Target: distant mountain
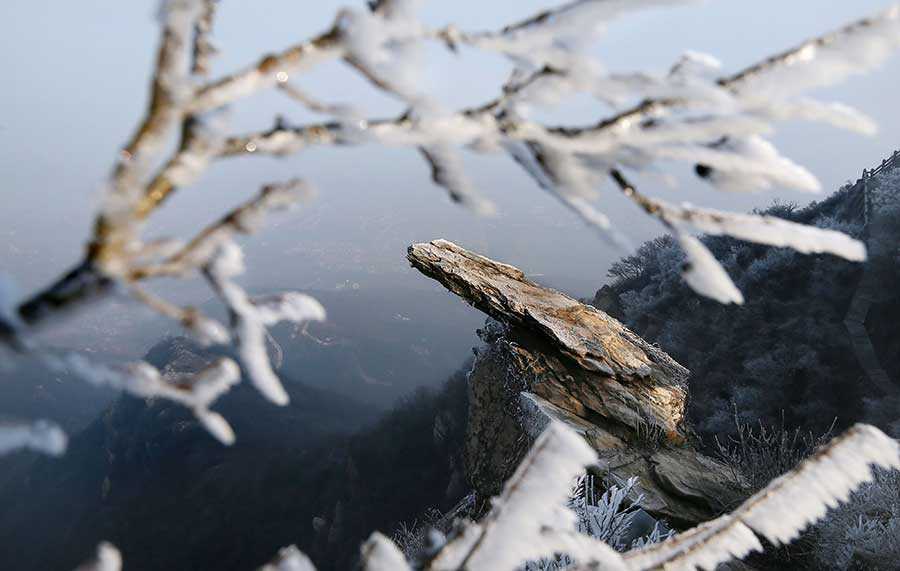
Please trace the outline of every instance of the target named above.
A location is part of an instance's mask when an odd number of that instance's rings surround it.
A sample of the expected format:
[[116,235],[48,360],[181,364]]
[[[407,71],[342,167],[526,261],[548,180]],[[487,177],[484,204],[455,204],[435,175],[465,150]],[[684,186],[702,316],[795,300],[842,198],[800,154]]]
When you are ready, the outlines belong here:
[[438,385],[451,376],[479,342],[474,332],[483,322],[482,314],[444,293],[415,290],[373,291],[347,284],[341,290],[308,292],[322,302],[328,313],[327,322],[310,324],[305,330],[286,326],[276,327],[273,332],[283,350],[283,370],[299,375],[309,384],[352,396],[378,407],[385,408],[402,396],[409,394],[418,387]]
[[899,433],[900,344],[900,169],[845,187],[827,199],[801,209],[789,204],[776,204],[762,213],[795,221],[843,231],[866,241],[871,259],[863,265],[824,255],[802,255],[792,250],[759,246],[719,236],[703,239],[747,298],[744,306],[724,306],[697,296],[680,279],[683,256],[675,243],[666,236],[644,244],[635,255],[620,260],[609,271],[614,281],[598,291],[592,303],[620,319],[643,338],[656,343],[691,370],[691,417],[701,433],[711,437],[732,431],[735,410],[742,422],[781,424],[824,432],[836,418],[838,428],[864,419]]
[[[93,387],[73,374],[49,368],[36,356],[20,356],[9,362],[0,361],[0,417],[31,418],[44,418],[53,420],[68,431],[78,431],[87,426],[115,395],[115,391],[103,388]],[[106,362],[108,356],[95,354],[89,356],[99,362]]]
[[[413,519],[430,506],[450,506],[466,492],[456,451],[461,447],[466,405],[463,375],[440,391],[420,392],[376,424],[377,410],[337,393],[313,388],[282,372],[292,403],[286,407],[274,407],[244,383],[215,406],[236,429],[237,443],[227,448],[212,439],[184,408],[163,400],[120,397],[81,433],[73,435],[68,453],[60,459],[40,458],[18,464],[16,475],[0,488],[0,559],[6,568],[20,571],[74,568],[100,540],[111,540],[124,552],[129,571],[172,570],[253,570],[281,547],[295,543],[314,557],[322,570],[351,568],[358,544],[374,528],[390,533],[401,521]],[[165,370],[193,371],[215,356],[185,338],[170,338],[150,349],[146,359]]]
[[[409,394],[418,387],[439,384],[452,374],[478,341],[473,331],[484,321],[478,312],[443,292],[409,288],[368,288],[363,284],[348,281],[336,284],[333,290],[304,290],[322,302],[328,314],[326,322],[309,324],[304,330],[282,325],[272,331],[283,352],[282,370],[286,375],[302,377],[307,384],[346,394],[384,410],[402,396]],[[108,303],[98,305],[55,328],[48,337],[53,346],[85,352],[107,361],[127,362],[139,358],[143,351],[162,337],[184,335],[178,323],[158,317],[136,304]],[[212,299],[200,305],[205,313],[224,320],[225,312],[218,300]],[[264,295],[275,291],[297,289],[289,283],[281,287],[253,288],[251,294]],[[7,380],[0,370],[0,392]]]

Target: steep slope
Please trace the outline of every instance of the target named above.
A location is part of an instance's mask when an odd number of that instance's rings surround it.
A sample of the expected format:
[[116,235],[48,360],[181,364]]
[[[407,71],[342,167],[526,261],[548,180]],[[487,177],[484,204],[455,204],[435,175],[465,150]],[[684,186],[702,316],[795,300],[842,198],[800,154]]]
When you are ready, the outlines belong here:
[[[357,553],[346,546],[357,545],[374,528],[390,533],[403,521],[410,521],[429,507],[449,507],[466,493],[459,458],[465,411],[464,378],[460,376],[440,391],[421,391],[376,424],[377,411],[339,395],[312,388],[287,377],[284,381],[293,403],[285,408],[274,407],[247,386],[240,386],[215,407],[230,420],[238,436],[235,446],[227,448],[212,439],[182,407],[160,400],[141,400],[122,395],[82,432],[73,436],[68,453],[60,459],[36,458],[20,477],[0,488],[0,559],[6,567],[20,571],[74,568],[100,539],[113,541],[126,554],[129,570],[247,570],[262,564],[281,546],[295,543],[308,552],[322,569],[350,569]],[[173,337],[151,348],[146,358],[166,371],[189,371],[199,369],[213,355],[185,339]]]
[[836,419],[839,428],[858,420],[868,420],[890,429],[896,417],[900,360],[897,356],[900,315],[898,248],[900,244],[900,177],[895,170],[848,185],[827,199],[800,209],[791,205],[775,204],[766,213],[784,218],[842,230],[867,241],[870,257],[866,264],[853,264],[827,255],[805,256],[790,250],[757,246],[726,238],[708,237],[704,240],[748,298],[744,306],[724,306],[696,297],[679,278],[682,255],[671,239],[663,238],[644,244],[636,254],[615,264],[609,272],[614,281],[597,292],[593,304],[621,318],[628,326],[672,355],[693,371],[691,417],[700,431],[708,436],[729,432],[734,426],[734,410],[744,422],[780,423],[823,431]]

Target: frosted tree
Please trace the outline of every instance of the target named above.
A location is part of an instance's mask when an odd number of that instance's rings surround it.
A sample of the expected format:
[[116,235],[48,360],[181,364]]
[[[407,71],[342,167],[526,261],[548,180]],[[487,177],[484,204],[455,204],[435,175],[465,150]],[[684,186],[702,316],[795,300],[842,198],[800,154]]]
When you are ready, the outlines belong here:
[[[802,93],[877,66],[900,42],[900,5],[803,43],[735,73],[722,75],[715,57],[691,52],[676,58],[667,74],[612,73],[588,50],[609,22],[636,10],[681,3],[677,0],[575,0],[494,31],[464,31],[453,25],[432,29],[418,19],[419,0],[377,0],[360,7],[342,9],[322,33],[219,78],[209,78],[217,0],[166,0],[160,10],[161,34],[146,114],[115,160],[84,258],[50,286],[11,307],[0,321],[0,340],[17,351],[35,348],[32,331],[105,295],[124,294],[178,322],[205,344],[231,345],[254,386],[271,402],[284,406],[289,400],[266,355],[267,327],[280,321],[301,322],[324,319],[325,311],[315,300],[295,292],[268,299],[253,299],[233,279],[244,270],[236,236],[255,232],[270,212],[288,207],[312,195],[311,185],[299,180],[266,185],[260,194],[186,240],[145,235],[145,223],[175,192],[183,192],[217,161],[240,155],[292,155],[316,145],[381,144],[413,148],[430,166],[434,183],[445,189],[452,201],[483,215],[493,210],[464,170],[461,150],[508,155],[524,168],[538,184],[614,244],[627,241],[596,205],[604,184],[623,193],[670,229],[688,258],[682,276],[696,292],[724,303],[742,303],[742,294],[693,231],[728,235],[745,240],[863,261],[865,245],[837,231],[805,226],[765,216],[729,213],[662,202],[638,191],[628,175],[658,169],[662,160],[692,163],[698,176],[721,190],[755,190],[777,186],[817,192],[820,185],[810,172],[781,155],[766,138],[774,121],[791,118],[820,121],[864,133],[874,132],[874,121],[850,107],[806,98]],[[104,369],[71,355],[47,355],[50,365],[70,368],[96,383],[107,384],[143,396],[159,395],[189,406],[211,433],[226,444],[235,440],[227,421],[208,408],[239,379],[237,362],[225,357],[194,378],[167,379],[144,362],[118,370]],[[434,41],[456,52],[479,50],[503,54],[510,61],[510,74],[497,97],[468,109],[449,109],[418,80],[424,44]],[[298,87],[297,80],[310,68],[336,60],[406,107],[397,117],[368,117],[357,102],[322,102]],[[286,125],[283,120],[252,134],[229,135],[226,109],[253,95],[273,88],[328,119],[316,125]],[[144,284],[163,278],[204,279],[229,311],[228,325],[154,295]],[[562,107],[579,93],[593,96],[602,112],[579,127],[546,124],[535,117],[538,107]]]
[[[183,192],[219,160],[246,155],[294,155],[312,146],[377,144],[410,147],[431,167],[432,179],[453,201],[481,215],[493,210],[464,169],[461,149],[510,156],[543,188],[613,244],[627,241],[598,207],[601,189],[619,191],[667,227],[688,256],[682,277],[698,293],[724,303],[741,303],[744,297],[706,247],[691,232],[699,231],[860,261],[866,257],[864,245],[836,231],[808,227],[771,218],[669,204],[637,190],[630,175],[659,169],[664,161],[683,161],[717,190],[741,191],[781,187],[813,192],[821,187],[812,173],[783,156],[768,139],[775,121],[790,119],[820,121],[866,134],[875,131],[875,122],[853,108],[805,97],[804,93],[878,66],[900,43],[900,5],[805,42],[732,74],[721,73],[719,61],[707,54],[688,53],[674,59],[667,74],[611,73],[588,49],[608,23],[638,9],[681,3],[677,0],[574,0],[496,30],[466,31],[452,25],[431,29],[417,18],[417,0],[376,0],[340,11],[323,32],[221,77],[209,78],[217,4],[216,0],[167,0],[160,9],[160,40],[146,113],[115,160],[84,257],[47,288],[14,304],[0,321],[0,340],[14,351],[37,351],[51,366],[72,368],[93,383],[109,385],[142,396],[161,396],[188,406],[212,434],[227,445],[236,438],[226,420],[209,409],[218,397],[241,379],[237,361],[222,357],[197,375],[173,379],[141,361],[120,369],[101,367],[76,356],[43,352],[31,333],[103,296],[126,295],[176,321],[204,343],[232,346],[252,384],[275,405],[289,400],[266,355],[266,327],[283,320],[298,323],[325,318],[321,304],[297,292],[255,299],[234,281],[244,268],[236,237],[256,231],[269,213],[300,202],[312,192],[309,184],[298,180],[272,184],[194,236],[183,239],[145,235],[146,222],[175,192]],[[621,555],[601,542],[576,533],[572,513],[563,506],[573,478],[595,459],[585,442],[561,427],[551,426],[508,484],[487,518],[464,526],[425,565],[429,570],[513,570],[526,561],[566,554],[578,569],[712,569],[718,562],[761,549],[757,533],[776,545],[786,542],[871,475],[870,466],[896,467],[898,445],[872,427],[859,426],[730,514],[662,542]],[[460,53],[478,50],[502,54],[510,61],[510,75],[495,98],[467,109],[450,109],[418,82],[421,48],[432,41]],[[357,102],[321,102],[296,85],[303,73],[330,60],[339,62],[406,107],[397,117],[368,117]],[[249,134],[229,134],[225,109],[263,90],[278,90],[326,119],[316,125],[286,125],[282,120]],[[149,291],[144,284],[161,278],[204,279],[229,311],[228,324],[208,318],[193,307],[180,307]],[[563,106],[579,93],[595,97],[599,113],[578,127],[549,124],[538,119],[537,108]],[[364,567],[373,571],[411,568],[394,544],[376,533],[363,548]],[[58,453],[64,441],[21,423],[0,433],[5,450],[26,445]],[[85,569],[107,571],[121,568],[119,552],[105,543]],[[308,559],[289,547],[266,570],[312,569]]]

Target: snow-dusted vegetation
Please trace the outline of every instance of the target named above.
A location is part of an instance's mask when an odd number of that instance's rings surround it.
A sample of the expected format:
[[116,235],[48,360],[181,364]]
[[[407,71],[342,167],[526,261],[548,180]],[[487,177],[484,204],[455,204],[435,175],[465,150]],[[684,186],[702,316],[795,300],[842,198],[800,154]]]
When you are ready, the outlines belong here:
[[[484,214],[492,209],[463,170],[459,147],[484,152],[506,152],[543,187],[617,244],[625,240],[597,208],[597,190],[606,179],[672,231],[687,258],[682,277],[698,293],[724,303],[743,303],[743,295],[705,245],[688,232],[692,228],[766,244],[790,246],[804,252],[828,252],[854,261],[866,258],[863,244],[832,230],[798,226],[787,221],[669,205],[640,193],[625,175],[654,168],[661,161],[682,161],[695,165],[696,175],[723,190],[760,190],[776,184],[805,191],[820,190],[814,175],[781,155],[767,139],[773,121],[789,118],[821,121],[869,134],[874,122],[846,106],[819,102],[802,95],[803,91],[835,82],[880,64],[900,42],[900,5],[803,43],[733,74],[722,74],[714,57],[689,52],[676,60],[667,75],[609,73],[586,49],[611,20],[661,3],[576,0],[495,31],[467,32],[452,25],[430,30],[417,19],[417,0],[387,0],[341,11],[326,32],[224,77],[207,80],[216,10],[215,0],[171,0],[161,4],[161,41],[147,113],[114,164],[105,201],[99,211],[85,260],[47,289],[21,302],[1,328],[8,345],[27,346],[28,329],[117,288],[175,321],[209,343],[232,343],[255,386],[274,404],[286,404],[286,396],[267,363],[264,326],[283,318],[300,321],[323,318],[325,312],[310,299],[280,317],[269,314],[229,279],[240,272],[234,236],[254,232],[267,211],[291,205],[308,193],[303,182],[267,185],[258,198],[240,206],[187,241],[143,237],[145,222],[172,193],[183,190],[218,159],[239,155],[296,153],[311,145],[375,143],[413,147],[430,163],[434,182],[446,189],[453,200]],[[512,73],[499,97],[471,109],[446,110],[437,94],[423,92],[416,79],[422,59],[418,52],[425,42],[440,42],[455,51],[465,47],[502,53],[512,62]],[[291,85],[292,79],[319,63],[338,60],[408,107],[398,118],[370,118],[340,105],[318,104]],[[288,126],[278,122],[269,130],[229,137],[223,109],[264,89],[279,89],[318,112],[335,116],[331,121],[317,125]],[[151,279],[205,277],[232,314],[230,329],[194,309],[175,306],[139,285]],[[562,105],[579,92],[592,95],[611,112],[580,127],[546,125],[534,119],[534,108]],[[225,442],[232,440],[223,419],[206,416],[210,430]],[[177,150],[166,157],[167,143],[178,138]]]
[[[804,93],[876,67],[900,44],[900,4],[728,74],[712,55],[690,53],[674,58],[667,74],[612,73],[586,49],[610,21],[637,10],[675,3],[679,0],[574,0],[496,30],[466,31],[452,25],[431,30],[417,18],[417,0],[379,0],[340,11],[322,33],[220,78],[207,78],[215,31],[216,0],[169,0],[162,3],[160,45],[146,114],[116,159],[84,258],[52,285],[18,303],[0,323],[3,344],[15,351],[42,351],[30,332],[96,297],[126,295],[180,324],[201,342],[233,350],[200,373],[169,378],[144,361],[115,369],[69,355],[44,354],[49,365],[70,368],[94,384],[111,386],[140,396],[167,398],[188,407],[208,431],[226,445],[241,437],[211,405],[245,375],[259,392],[276,406],[290,401],[267,356],[268,327],[283,321],[298,323],[325,319],[325,310],[315,299],[293,292],[255,299],[235,281],[245,268],[237,237],[257,231],[267,214],[297,204],[311,193],[305,181],[274,183],[186,240],[146,235],[147,221],[174,192],[183,192],[218,161],[234,156],[295,154],[314,145],[375,144],[408,147],[421,155],[431,168],[432,179],[455,202],[482,215],[493,209],[464,169],[460,150],[509,155],[545,190],[614,244],[628,241],[599,208],[601,189],[619,191],[664,225],[678,246],[659,253],[694,292],[723,304],[743,304],[742,286],[753,287],[753,270],[744,283],[735,283],[713,250],[692,232],[703,232],[806,253],[828,253],[856,263],[867,258],[865,245],[838,223],[814,226],[762,214],[738,214],[664,202],[639,191],[631,178],[672,161],[691,165],[699,178],[722,191],[753,191],[777,186],[812,192],[821,190],[815,175],[781,154],[769,140],[774,122],[787,119],[818,121],[867,134],[875,122],[853,108],[808,98]],[[434,536],[420,567],[434,571],[511,571],[535,561],[565,562],[565,568],[618,570],[705,569],[764,549],[762,538],[776,547],[790,542],[873,476],[873,468],[900,468],[899,444],[870,425],[856,425],[725,515],[659,542],[643,541],[623,553],[623,490],[611,490],[597,502],[576,501],[574,510],[567,506],[574,481],[597,457],[579,434],[559,424],[550,424],[483,518],[459,523],[447,537]],[[418,79],[423,45],[434,42],[456,52],[478,50],[503,54],[510,63],[510,76],[495,98],[468,109],[447,109],[439,94],[424,92]],[[320,103],[292,83],[304,72],[327,61],[339,61],[406,108],[397,117],[369,117],[352,103]],[[327,119],[318,125],[286,125],[281,121],[247,134],[229,134],[224,109],[269,88],[279,90]],[[227,324],[153,294],[144,284],[161,278],[204,279],[228,312]],[[58,455],[66,440],[52,424],[0,426],[0,453],[25,446]],[[578,94],[593,96],[604,111],[574,127],[539,121],[537,108],[562,106]],[[402,571],[413,566],[391,540],[376,532],[362,548],[363,567],[370,571]],[[270,571],[310,571],[313,565],[298,549],[288,547],[263,569]],[[103,543],[83,571],[118,571],[128,556]],[[877,539],[881,526],[896,526],[896,517],[884,522],[861,518],[850,532]],[[628,310],[640,311],[643,291],[635,293]],[[841,542],[824,530],[822,537],[829,546]],[[758,264],[781,264],[778,252]]]
[[643,244],[633,255],[624,258],[609,268],[612,282],[607,290],[616,303],[606,308],[642,337],[657,343],[692,371],[693,417],[700,432],[707,436],[732,432],[734,406],[744,422],[774,425],[781,423],[822,433],[837,419],[838,428],[845,428],[850,419],[864,419],[896,432],[896,407],[890,386],[874,385],[868,370],[857,357],[847,323],[855,304],[867,299],[870,306],[863,318],[882,367],[893,378],[898,370],[893,325],[896,308],[892,287],[898,278],[897,250],[900,245],[897,202],[900,188],[897,169],[846,186],[824,200],[803,207],[779,202],[759,212],[761,216],[817,226],[866,240],[869,257],[864,266],[827,256],[806,256],[785,248],[767,248],[712,234],[702,241],[721,261],[730,277],[744,291],[753,292],[740,309],[699,300],[679,279],[684,255],[670,238],[664,237]]
[[[900,469],[900,445],[870,426],[859,425],[827,445],[790,472],[778,478],[731,513],[659,542],[643,542],[623,555],[590,533],[610,531],[607,540],[617,537],[611,525],[622,525],[622,517],[606,497],[605,505],[592,513],[569,508],[571,485],[596,458],[594,452],[578,434],[560,424],[551,424],[542,434],[484,518],[478,522],[459,522],[449,537],[434,536],[432,550],[420,565],[422,569],[479,571],[554,568],[556,563],[526,563],[565,557],[565,569],[606,569],[612,571],[645,571],[668,569],[713,571],[720,564],[764,549],[758,535],[775,545],[788,543],[829,509],[843,503],[859,485],[873,480],[873,468]],[[399,548],[389,539],[376,532],[362,547],[362,567],[369,571],[402,571],[413,568]],[[264,570],[280,571],[313,570],[311,562],[293,546],[283,550]],[[118,551],[108,545],[100,545],[96,561],[83,567],[87,571],[120,571],[121,561]],[[585,528],[584,518],[601,517]],[[601,522],[605,516],[613,521]]]

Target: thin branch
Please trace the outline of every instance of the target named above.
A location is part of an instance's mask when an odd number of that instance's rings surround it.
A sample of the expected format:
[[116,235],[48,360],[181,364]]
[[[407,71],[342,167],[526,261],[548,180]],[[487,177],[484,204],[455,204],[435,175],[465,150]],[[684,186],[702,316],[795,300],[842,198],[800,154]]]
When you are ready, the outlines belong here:
[[203,113],[223,106],[275,85],[286,75],[308,69],[317,64],[342,57],[344,49],[338,31],[333,28],[310,40],[294,46],[280,53],[267,55],[248,68],[201,87],[187,109],[192,113]]
[[178,150],[161,168],[146,186],[134,208],[134,215],[137,220],[143,221],[154,211],[179,187],[185,186],[204,170],[208,162],[219,153],[220,142],[214,137],[205,132],[205,127],[199,119],[194,116],[186,116],[182,124],[181,137]]
[[264,187],[258,196],[231,211],[217,222],[205,228],[179,251],[162,261],[132,268],[128,275],[129,280],[136,281],[163,276],[182,277],[191,272],[200,270],[209,263],[211,257],[222,243],[231,239],[237,234],[248,234],[256,230],[267,212],[288,207],[310,196],[312,191],[306,183],[298,179],[283,183],[271,184]]
[[202,342],[223,344],[229,342],[229,335],[225,328],[218,322],[205,316],[195,307],[187,307],[183,308],[173,304],[141,287],[132,281],[129,285],[129,292],[136,300],[163,316],[177,322],[186,329],[191,332]]
[[900,6],[896,5],[875,16],[860,19],[834,31],[808,40],[795,47],[767,58],[738,72],[731,76],[719,79],[717,83],[722,87],[735,91],[740,90],[743,85],[774,69],[781,69],[802,63],[807,63],[815,59],[817,50],[834,46],[852,37],[866,33],[876,26],[884,25],[885,21],[896,20],[900,17]]
[[202,12],[188,4],[172,3],[164,17],[159,51],[156,63],[147,113],[136,131],[120,153],[111,178],[110,196],[106,205],[95,221],[93,241],[88,246],[88,257],[104,263],[117,254],[129,239],[128,224],[118,219],[122,216],[128,217],[128,205],[134,201],[134,188],[140,184],[144,169],[161,150],[167,137],[177,125],[183,114],[182,103],[189,85],[188,80],[192,50],[192,34]]
[[[286,84],[292,74],[322,62],[344,58],[349,53],[337,25],[310,40],[264,58],[245,69],[192,90],[189,71],[203,68],[214,14],[214,0],[194,2],[172,3],[164,22],[147,113],[113,168],[110,201],[97,217],[86,260],[20,306],[17,313],[23,325],[30,326],[62,309],[103,294],[123,270],[136,266],[131,252],[139,247],[140,222],[152,213],[181,185],[171,175],[197,149],[189,131],[201,113],[205,113],[269,87]],[[216,158],[248,153],[286,154],[313,144],[352,144],[374,140],[419,147],[437,143],[459,145],[502,144],[509,141],[544,145],[568,153],[598,154],[600,147],[614,149],[626,145],[615,136],[599,141],[596,134],[656,127],[659,117],[690,104],[690,94],[647,98],[635,106],[587,127],[548,127],[516,117],[511,104],[530,87],[545,79],[566,79],[567,70],[546,67],[521,80],[506,83],[503,94],[483,104],[449,116],[449,120],[466,126],[461,136],[455,126],[451,143],[431,133],[406,114],[397,118],[328,123],[290,128],[278,124],[269,131],[227,139]],[[848,66],[845,60],[859,49],[841,50],[847,41],[851,47],[870,46],[873,54],[861,64],[868,68],[897,44],[895,30],[900,12],[896,5],[878,16],[867,18],[775,56],[713,84],[713,88],[728,92],[779,69],[793,68],[806,61],[838,61],[837,76],[854,72],[859,66]],[[183,138],[177,154],[145,184],[144,173],[180,120]],[[691,153],[703,151],[703,134],[725,129],[726,124],[674,125],[661,134],[666,137],[683,127],[691,131]],[[554,15],[590,2],[575,1],[503,29],[501,35],[543,23]],[[453,47],[473,38],[450,27],[437,32],[422,31],[422,39],[436,39]],[[792,167],[777,177],[757,177],[757,181],[811,185],[809,173]],[[14,344],[16,324],[0,321],[0,337]],[[394,3],[387,1],[372,4],[376,13],[390,18]],[[737,173],[762,168],[764,162],[746,159]],[[726,161],[736,158],[737,151],[716,158]],[[768,158],[780,158],[774,149]],[[615,9],[602,17],[616,16]],[[678,157],[669,149],[668,159]]]
[[322,102],[291,83],[284,76],[284,81],[280,81],[277,85],[279,89],[289,97],[302,105],[309,110],[316,113],[340,117],[344,117],[354,115],[352,108],[348,105],[336,104],[330,104]]
[[201,17],[197,22],[195,26],[195,34],[193,48],[193,56],[192,73],[196,75],[207,75],[210,70],[210,62],[213,56],[217,55],[217,50],[211,40],[211,35],[213,30],[217,4],[217,0],[203,0],[203,13]]
[[[897,22],[900,17],[900,6],[894,6],[875,16],[861,19],[832,32],[808,40],[795,47],[755,63],[732,75],[715,80],[718,86],[736,95],[742,92],[745,85],[771,71],[785,68],[815,60],[817,50],[829,47],[839,47],[842,42],[863,34],[877,26],[892,25],[897,28]],[[586,129],[574,129],[563,127],[552,127],[546,130],[551,133],[572,136],[597,133],[614,129],[626,129],[689,104],[688,99],[678,98],[654,98],[645,100]],[[860,67],[853,71],[860,71]]]

